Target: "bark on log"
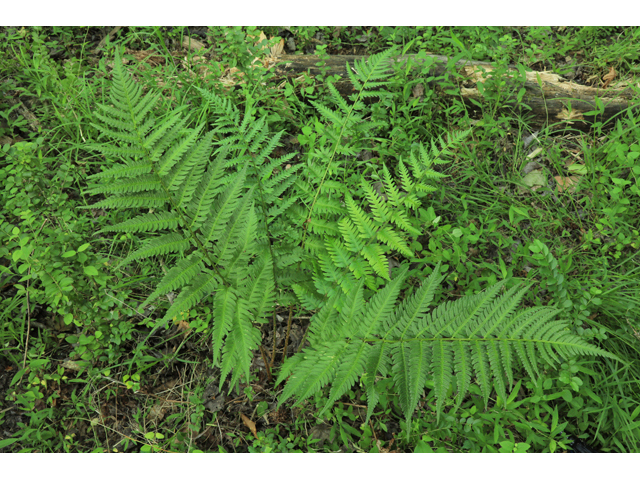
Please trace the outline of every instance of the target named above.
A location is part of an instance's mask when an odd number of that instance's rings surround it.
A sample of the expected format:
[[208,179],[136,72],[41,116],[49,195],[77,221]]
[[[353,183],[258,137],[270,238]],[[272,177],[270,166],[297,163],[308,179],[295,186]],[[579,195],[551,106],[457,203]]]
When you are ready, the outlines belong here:
[[[559,75],[546,72],[526,72],[526,80],[511,91],[517,92],[523,86],[526,92],[519,103],[515,94],[505,102],[508,106],[521,114],[530,116],[530,122],[538,127],[561,122],[568,122],[571,126],[582,129],[588,128],[595,122],[605,122],[632,105],[637,112],[638,87],[600,89],[581,85],[567,81]],[[428,78],[434,78],[429,84],[457,83],[462,98],[470,104],[472,99],[482,104],[483,96],[476,85],[483,80],[483,71],[490,72],[495,69],[490,63],[474,61],[460,60],[455,64],[455,69],[461,76],[446,75],[447,56],[426,55],[434,59],[434,63],[429,69]],[[296,77],[306,72],[313,76],[320,74],[320,69],[316,64],[322,60],[316,55],[282,55],[269,59],[279,62],[273,67],[277,77]],[[324,69],[328,69],[326,75],[339,75],[342,79],[334,84],[343,95],[348,95],[354,91],[346,71],[347,61],[352,68],[355,61],[367,57],[352,55],[334,55],[325,60]],[[424,64],[424,60],[412,55],[393,57],[392,62],[405,63],[411,58],[414,65],[419,66]],[[605,108],[603,114],[596,116],[585,116],[584,114],[597,109],[596,96]],[[515,66],[510,65],[510,70],[518,72]],[[447,95],[444,90],[438,89],[439,93]],[[507,80],[514,82],[513,78],[509,76]]]

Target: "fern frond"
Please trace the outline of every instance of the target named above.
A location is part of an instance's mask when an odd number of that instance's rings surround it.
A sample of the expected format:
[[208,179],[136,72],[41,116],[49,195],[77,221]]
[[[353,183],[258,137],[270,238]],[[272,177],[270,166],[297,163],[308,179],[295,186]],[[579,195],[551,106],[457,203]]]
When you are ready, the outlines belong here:
[[246,293],[248,301],[253,313],[253,321],[261,323],[264,323],[264,318],[271,313],[274,305],[274,300],[275,294],[274,290],[273,263],[271,257],[267,256],[266,258],[260,258],[253,267],[250,275],[253,279],[248,286]]
[[332,123],[336,125],[342,125],[346,123],[348,117],[345,117],[339,112],[333,110],[318,102],[311,101],[312,104],[318,111],[326,121]]
[[313,315],[310,325],[310,333],[309,337],[313,342],[326,340],[331,337],[331,333],[337,324],[338,313],[336,306],[341,302],[342,292],[338,292],[324,301],[318,312]]
[[157,127],[154,131],[143,140],[142,145],[143,148],[148,151],[152,151],[160,139],[167,139],[168,135],[167,132],[172,131],[180,132],[189,119],[184,117],[181,112],[185,109],[181,108],[175,111],[159,125]]
[[229,185],[225,191],[217,198],[212,208],[209,207],[213,198],[211,194],[212,190],[210,186],[213,182],[209,182],[196,192],[196,197],[193,201],[190,209],[195,211],[192,228],[195,228],[204,221],[202,228],[203,238],[205,243],[209,241],[213,238],[218,237],[234,210],[238,201],[239,196],[244,188],[244,182],[246,175],[247,167],[244,168]]
[[[89,179],[100,179],[113,178],[130,177],[148,174],[152,171],[152,166],[146,161],[137,161],[122,165],[116,165],[116,166],[90,176]],[[143,153],[145,151],[139,150]],[[118,153],[113,155],[119,155]]]
[[141,248],[131,254],[118,265],[119,268],[131,262],[152,256],[168,254],[168,253],[183,252],[188,249],[190,245],[190,241],[178,233],[169,233],[156,238],[153,238],[145,243]]
[[356,231],[353,225],[349,219],[343,218],[338,223],[338,227],[343,236],[347,247],[350,251],[355,252],[360,252],[364,247],[364,243]]
[[287,400],[295,392],[300,399],[293,405],[299,405],[302,400],[312,395],[333,380],[335,376],[337,367],[341,364],[342,356],[347,346],[347,341],[338,339],[331,342],[317,344],[315,348],[303,351],[303,361],[299,364],[286,385],[281,395],[279,402],[281,404]]
[[109,209],[116,208],[120,209],[129,208],[138,208],[157,209],[164,206],[170,199],[169,195],[163,192],[157,192],[150,194],[134,194],[125,196],[108,198],[102,201],[96,203],[86,208],[101,209]]
[[87,192],[92,195],[107,193],[115,195],[140,192],[145,191],[154,191],[162,189],[162,184],[160,180],[156,175],[149,174],[147,175],[141,175],[135,178],[124,180],[114,184],[95,187]]
[[239,379],[240,374],[244,374],[248,380],[250,376],[249,370],[253,354],[261,339],[260,332],[253,327],[247,301],[241,297],[236,297],[235,310],[232,319],[231,330],[227,337],[223,350],[223,358],[221,366],[220,388],[221,388],[228,374],[233,370],[233,375],[230,384],[230,390]]
[[184,139],[174,146],[160,158],[156,167],[157,174],[160,176],[164,176],[171,168],[174,164],[180,160],[183,156],[195,143],[204,125],[200,125],[194,129],[192,129]]
[[[461,342],[452,343],[452,347],[454,356],[454,370],[457,383],[457,392],[464,392],[468,391],[470,385],[473,372],[473,367],[471,354],[469,345]],[[460,406],[463,399],[463,395],[457,394],[457,405]],[[507,351],[510,351],[507,344]]]
[[368,407],[367,410],[367,417],[365,423],[368,422],[378,401],[379,396],[375,388],[376,375],[379,371],[382,376],[386,376],[389,371],[388,367],[390,356],[387,350],[388,343],[380,342],[372,345],[366,365],[366,372],[363,376],[363,381],[366,390]]
[[384,253],[383,249],[378,244],[366,244],[361,251],[361,253],[378,275],[388,280],[389,280],[389,267],[388,260]]
[[168,190],[176,190],[180,188],[184,188],[184,183],[189,172],[193,171],[193,168],[199,165],[203,167],[211,155],[213,132],[209,132],[208,134],[188,151],[182,160],[173,167],[163,180],[166,185]]
[[405,256],[409,258],[414,257],[414,253],[408,246],[404,240],[397,234],[395,230],[387,226],[384,226],[379,229],[377,233],[377,239],[386,244],[391,248],[401,253]]
[[350,334],[351,338],[371,338],[381,334],[385,320],[391,314],[392,310],[408,271],[408,265],[405,265],[396,272],[395,278],[382,289],[372,296],[365,308],[363,314],[363,319],[358,329],[352,329]]
[[216,288],[220,283],[219,278],[216,274],[208,270],[204,270],[196,276],[194,280],[185,288],[180,293],[163,318],[163,323],[183,312],[187,312],[192,308],[203,298],[207,295],[214,292]]
[[[139,140],[139,136],[135,133],[131,133],[126,131],[120,131],[106,128],[98,124],[92,124],[101,133],[107,137],[131,144],[135,143]],[[117,129],[124,130],[128,127],[126,122],[116,121],[105,116],[95,113],[95,116],[104,122]]]
[[176,230],[180,222],[180,217],[174,212],[162,212],[160,213],[147,213],[112,226],[103,228],[98,232],[128,232],[132,233],[143,232],[153,232],[166,229],[172,230]]
[[390,49],[377,54],[371,55],[366,59],[360,60],[356,60],[352,68],[347,63],[347,72],[354,87],[358,90],[361,97],[377,97],[387,95],[389,92],[379,91],[370,91],[370,89],[379,88],[385,86],[388,82],[383,81],[390,77],[392,73],[390,70],[390,61],[395,52],[394,49]]
[[[101,134],[114,142],[117,146],[92,144],[91,148],[111,157],[120,157],[124,163],[93,176],[104,182],[92,188],[90,194],[104,194],[107,198],[89,208],[148,208],[160,211],[146,213],[103,230],[138,233],[161,232],[160,236],[143,241],[142,247],[123,260],[120,266],[156,255],[176,253],[179,259],[159,283],[144,305],[173,290],[180,292],[154,330],[191,308],[214,292],[214,324],[213,328],[214,362],[222,367],[222,380],[230,374],[232,385],[242,375],[248,376],[252,354],[260,340],[260,332],[252,323],[261,323],[273,308],[275,295],[274,265],[264,241],[270,239],[259,232],[253,193],[261,187],[257,174],[261,173],[267,186],[261,189],[264,203],[260,208],[261,214],[269,210],[272,220],[293,206],[288,197],[276,203],[272,196],[281,194],[295,182],[294,174],[300,167],[285,169],[273,176],[274,168],[292,157],[270,162],[267,158],[280,142],[282,132],[271,135],[265,119],[254,120],[254,107],[248,101],[243,120],[232,103],[202,91],[216,113],[222,111],[216,121],[217,129],[203,135],[204,124],[190,125],[189,116],[184,114],[185,106],[179,107],[161,117],[156,117],[161,92],[145,94],[123,67],[117,50],[109,106],[103,106],[95,118],[101,122],[96,127]],[[216,132],[230,132],[227,138],[216,138]],[[213,144],[217,145],[215,158],[211,159]],[[278,258],[283,266],[292,259]],[[259,253],[264,260],[255,260]]]
[[252,240],[255,237],[257,228],[257,220],[253,203],[250,203],[247,213],[246,219],[240,223],[241,227],[237,233],[237,244],[236,249],[230,260],[222,265],[227,269],[231,276],[237,279],[242,279],[246,277],[246,273],[248,269],[248,261],[251,253],[247,251]]
[[356,226],[364,238],[372,238],[375,234],[373,224],[369,218],[355,202],[351,196],[347,194],[345,201],[351,220]]
[[143,308],[157,298],[173,290],[177,290],[188,284],[196,276],[202,271],[203,261],[203,257],[199,251],[195,251],[187,257],[179,261],[174,267],[170,269],[157,286],[153,293],[147,298],[139,308]]
[[249,212],[253,205],[252,190],[241,199],[231,217],[227,223],[225,230],[221,234],[215,246],[215,250],[219,265],[225,265],[228,261],[244,235],[250,219]]
[[[457,395],[457,406],[468,392],[471,380],[475,376],[486,405],[493,389],[506,403],[507,387],[512,384],[515,368],[523,366],[532,378],[537,378],[540,360],[553,368],[563,359],[575,355],[595,355],[618,358],[568,331],[564,322],[551,321],[558,311],[547,307],[517,310],[523,289],[518,286],[500,294],[503,281],[485,292],[441,305],[429,314],[427,310],[442,279],[438,264],[424,284],[393,311],[391,306],[407,271],[405,265],[396,279],[366,302],[345,302],[349,317],[360,320],[352,322],[333,323],[321,340],[305,351],[303,360],[297,363],[293,376],[285,388],[284,400],[295,394],[299,403],[327,383],[331,383],[330,402],[334,401],[361,376],[367,393],[370,415],[377,400],[375,377],[389,374],[388,364],[392,364],[391,375],[399,393],[401,407],[408,423],[428,379],[433,381],[438,421],[450,390]],[[335,318],[329,309],[322,309],[322,318]],[[364,315],[352,310],[362,304]]]
[[145,149],[133,146],[118,146],[106,145],[90,144],[85,148],[95,150],[106,156],[110,156],[126,158],[135,158],[143,156],[147,153]]
[[229,285],[222,285],[216,292],[214,297],[213,308],[214,324],[212,329],[213,345],[213,364],[217,366],[224,344],[224,340],[232,325],[235,309],[236,296]]
[[365,343],[353,343],[348,345],[341,357],[341,362],[337,370],[329,395],[328,401],[318,414],[320,416],[333,405],[333,403],[337,400],[351,388],[364,371],[365,365],[371,346]]

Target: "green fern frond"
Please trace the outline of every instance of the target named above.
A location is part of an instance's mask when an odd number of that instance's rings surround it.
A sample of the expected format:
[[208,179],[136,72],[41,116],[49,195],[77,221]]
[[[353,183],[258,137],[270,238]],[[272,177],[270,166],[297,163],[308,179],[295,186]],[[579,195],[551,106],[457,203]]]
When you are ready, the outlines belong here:
[[[184,187],[185,180],[188,174],[193,171],[194,167],[200,166],[204,167],[211,154],[213,132],[209,132],[205,137],[192,147],[185,155],[183,161],[175,165],[165,177],[165,180],[168,190],[177,190]],[[217,163],[221,163],[218,159]]]
[[[344,302],[353,321],[333,322],[319,341],[304,351],[302,360],[293,358],[297,366],[292,370],[285,364],[288,372],[294,372],[283,392],[281,403],[295,394],[298,404],[326,384],[331,384],[330,399],[334,401],[361,377],[367,393],[370,413],[377,399],[375,376],[391,374],[398,392],[403,413],[409,422],[428,380],[433,381],[438,421],[450,389],[456,394],[458,406],[467,393],[473,376],[479,386],[486,404],[493,389],[505,403],[508,387],[512,384],[516,367],[524,367],[532,378],[537,378],[540,362],[554,368],[562,359],[577,355],[595,355],[617,358],[571,333],[564,322],[551,321],[558,311],[551,308],[516,309],[524,289],[516,286],[501,294],[502,282],[482,293],[443,304],[427,314],[437,288],[443,280],[438,264],[422,286],[394,310],[392,306],[407,271],[406,265],[396,278],[367,302],[361,300]],[[324,318],[336,318],[329,307],[320,311]],[[285,376],[279,376],[278,383],[284,380]],[[394,365],[389,373],[388,364]]]
[[353,252],[360,252],[364,247],[365,243],[360,237],[353,224],[349,219],[343,218],[338,223],[338,227],[344,239],[346,245],[349,250]]
[[239,282],[246,282],[247,278],[248,262],[250,258],[250,254],[247,250],[255,236],[257,228],[257,219],[254,207],[251,203],[248,210],[247,217],[241,224],[241,228],[237,231],[237,241],[235,250],[228,261],[222,264],[226,271],[225,277],[236,285]]
[[162,189],[162,184],[160,180],[156,175],[149,174],[147,175],[141,175],[136,178],[124,180],[112,185],[105,185],[91,189],[88,193],[92,195],[107,193],[115,195],[140,192],[145,191],[154,191]]
[[345,202],[352,222],[358,229],[363,237],[367,239],[373,237],[375,234],[373,223],[357,204],[356,204],[351,195],[347,194],[345,198]]
[[85,208],[102,209],[116,209],[135,208],[139,209],[143,208],[150,209],[157,209],[163,206],[170,201],[170,196],[163,192],[158,192],[151,194],[136,194],[118,197],[111,197]]
[[[142,141],[142,147],[148,151],[156,151],[155,147],[158,141],[163,140],[166,142],[173,136],[168,134],[168,132],[181,132],[188,121],[188,117],[184,117],[182,112],[185,108],[180,108],[175,111],[159,125],[158,125],[156,129]],[[161,147],[156,150],[161,152],[162,148]],[[161,146],[166,143],[161,142]]]
[[106,156],[109,156],[125,158],[137,158],[145,155],[147,151],[142,148],[133,147],[129,146],[117,146],[92,144],[88,144],[86,148],[95,150]]
[[337,267],[341,269],[348,267],[352,260],[352,256],[344,247],[340,242],[335,239],[327,238],[325,241],[325,245],[333,263]]
[[364,371],[365,363],[371,348],[370,344],[362,343],[352,343],[347,346],[345,350],[333,381],[328,400],[324,407],[318,414],[320,416],[337,400],[344,394],[353,387],[355,383]]
[[[275,169],[279,169],[282,165],[290,160],[296,155],[293,151],[289,154],[284,155],[279,158],[271,160],[262,166],[261,167],[257,175],[265,185],[268,180],[269,180]],[[286,173],[289,171],[286,169],[281,173]]]
[[178,233],[169,233],[156,238],[153,238],[145,243],[141,248],[131,254],[118,265],[119,268],[133,261],[154,256],[186,251],[190,245],[190,241]]
[[151,302],[160,296],[168,293],[173,290],[179,290],[184,286],[189,284],[190,281],[202,271],[203,261],[202,255],[199,251],[195,251],[187,257],[179,261],[174,267],[170,269],[157,286],[153,293],[145,300],[141,306],[142,309]]
[[409,258],[414,257],[414,252],[410,249],[405,241],[398,235],[396,231],[391,228],[387,226],[382,226],[378,231],[376,236],[378,240],[384,243],[393,249],[399,252],[405,256]]
[[325,298],[317,292],[307,287],[300,282],[292,285],[292,288],[294,291],[298,300],[303,307],[304,308],[312,311],[321,309],[325,304]]
[[366,59],[360,60],[356,60],[352,68],[347,63],[347,73],[353,85],[359,92],[361,97],[377,97],[386,95],[389,92],[379,91],[371,91],[368,89],[380,88],[388,84],[385,80],[389,78],[392,74],[389,69],[391,58],[395,53],[395,49],[390,49],[380,53],[370,56]]
[[389,210],[381,197],[370,184],[362,180],[361,186],[369,203],[375,220],[378,224],[382,224],[388,222],[391,216]]
[[342,364],[343,356],[347,346],[347,341],[343,339],[335,339],[330,342],[317,344],[314,348],[302,351],[303,359],[291,376],[284,389],[279,400],[280,405],[295,393],[302,399],[307,398],[315,393],[332,381],[335,377],[338,366]]
[[250,276],[253,280],[250,283],[246,291],[247,298],[252,310],[253,321],[260,323],[265,323],[265,319],[271,312],[273,308],[275,295],[274,286],[272,258],[269,257],[265,258],[260,258],[252,268]]
[[361,253],[378,275],[388,280],[389,276],[388,269],[389,269],[388,260],[384,254],[383,248],[376,244],[367,244],[362,248]]
[[192,308],[206,296],[214,292],[220,284],[219,276],[213,272],[208,270],[203,270],[189,283],[187,287],[183,288],[165,315],[160,323],[165,324],[168,320],[178,316],[182,312],[187,312]]
[[232,319],[230,338],[228,337],[223,348],[223,359],[221,367],[220,388],[221,388],[228,374],[233,370],[233,375],[230,384],[229,391],[231,391],[232,386],[238,382],[240,374],[244,374],[247,379],[251,377],[249,371],[253,355],[252,351],[256,349],[260,342],[261,338],[260,332],[253,327],[247,301],[241,297],[236,297],[235,310]]
[[229,286],[222,285],[216,292],[213,305],[214,325],[212,329],[213,345],[213,365],[218,364],[221,355],[224,342],[226,336],[230,330],[232,325],[235,309],[236,296]]
[[149,174],[152,170],[152,166],[146,161],[136,161],[123,165],[119,165],[90,176],[89,179],[100,179],[128,177]]
[[167,151],[159,160],[156,169],[157,175],[162,176],[166,175],[166,174],[176,162],[183,160],[184,155],[195,143],[204,125],[201,125],[196,128],[188,132],[186,137]]
[[191,203],[191,208],[194,212],[192,224],[191,228],[198,228],[202,222],[203,241],[207,242],[214,238],[218,237],[226,225],[237,204],[239,198],[244,188],[244,181],[246,174],[246,166],[220,196],[219,195],[212,208],[210,208],[213,198],[214,190],[210,187],[215,183],[207,181],[196,193],[196,196]]
[[[178,259],[143,305],[173,290],[180,292],[162,319],[156,322],[152,332],[191,309],[212,293],[214,297],[214,319],[213,332],[214,362],[222,367],[223,378],[231,373],[231,383],[237,382],[240,375],[247,375],[252,355],[260,340],[260,332],[253,324],[263,322],[274,306],[275,293],[274,264],[270,257],[265,257],[263,232],[259,232],[253,193],[260,187],[265,204],[260,211],[270,211],[273,218],[287,211],[292,204],[280,201],[277,206],[273,195],[282,193],[295,182],[294,173],[299,167],[284,170],[277,175],[271,175],[280,163],[266,159],[278,144],[282,133],[271,135],[264,119],[253,121],[253,108],[248,102],[244,120],[232,103],[202,91],[215,111],[224,110],[215,123],[219,128],[203,134],[204,124],[192,126],[184,105],[161,117],[155,117],[161,92],[144,95],[140,87],[124,69],[117,50],[109,105],[101,109],[95,118],[101,123],[95,128],[117,145],[93,144],[89,147],[124,163],[92,176],[103,183],[92,187],[90,193],[107,197],[89,208],[148,209],[156,210],[136,216],[102,231],[122,231],[140,234],[160,231],[160,236],[146,239],[141,248],[122,260],[121,266],[153,256],[177,253]],[[223,129],[232,134],[225,138],[215,138]],[[264,189],[259,183],[258,172],[269,185]],[[258,253],[269,260],[254,260]]]
[[[139,138],[138,135],[130,133],[126,131],[121,131],[105,128],[104,126],[97,124],[92,124],[98,131],[107,137],[128,143],[137,143]],[[113,127],[123,130],[127,128],[127,122],[116,121],[106,116],[95,113],[95,116],[99,119]]]
[[336,125],[344,125],[347,121],[347,117],[343,116],[340,112],[335,111],[318,102],[311,102],[314,107],[315,107],[325,120]]
[[227,228],[222,232],[215,247],[216,256],[220,265],[226,265],[241,239],[246,235],[246,231],[250,217],[250,210],[253,205],[253,196],[251,191],[241,199],[227,224]]
[[160,213],[152,213],[144,214],[134,218],[109,227],[102,228],[99,232],[128,232],[132,233],[145,232],[153,232],[166,229],[173,230],[177,229],[181,220],[179,216],[174,212],[162,212]]

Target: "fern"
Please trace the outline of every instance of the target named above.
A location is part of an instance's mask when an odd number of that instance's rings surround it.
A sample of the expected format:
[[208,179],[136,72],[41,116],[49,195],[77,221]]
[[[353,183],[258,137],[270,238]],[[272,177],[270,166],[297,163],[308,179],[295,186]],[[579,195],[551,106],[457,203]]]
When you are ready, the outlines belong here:
[[534,379],[544,366],[556,367],[561,359],[577,355],[596,355],[612,358],[616,357],[571,333],[564,322],[552,320],[559,310],[544,307],[516,309],[527,289],[518,284],[502,294],[503,281],[482,293],[442,304],[429,312],[436,288],[443,280],[439,263],[420,288],[396,306],[396,301],[408,271],[406,265],[396,272],[395,278],[368,300],[364,300],[362,279],[345,298],[342,311],[338,314],[336,297],[312,319],[311,346],[286,362],[276,383],[288,380],[279,400],[280,405],[292,396],[297,396],[296,406],[326,385],[330,385],[329,398],[321,413],[325,411],[361,378],[365,387],[368,399],[368,420],[376,404],[375,379],[390,373],[396,386],[405,419],[409,422],[428,379],[433,381],[437,416],[439,420],[450,388],[456,394],[458,406],[468,392],[472,377],[477,381],[487,406],[491,391],[495,388],[500,399],[506,403],[508,386],[513,383],[516,368],[521,367]]
[[212,301],[212,361],[221,368],[221,384],[229,377],[231,387],[248,374],[253,355],[261,340],[260,325],[275,319],[274,305],[297,305],[314,312],[307,335],[310,347],[286,360],[279,373],[278,384],[288,379],[279,403],[296,396],[297,403],[330,386],[324,412],[359,380],[366,392],[369,418],[378,402],[377,377],[391,375],[408,422],[427,383],[432,382],[438,420],[452,391],[458,406],[475,380],[487,404],[493,389],[503,401],[520,369],[535,379],[542,369],[572,355],[590,354],[614,357],[570,333],[563,322],[554,321],[557,311],[550,308],[517,309],[526,288],[515,287],[502,293],[503,281],[482,293],[434,307],[430,304],[442,280],[439,264],[421,287],[398,303],[408,272],[407,263],[393,272],[388,258],[412,259],[413,247],[424,228],[416,214],[443,175],[435,170],[469,132],[461,132],[420,145],[408,155],[365,176],[349,166],[383,124],[369,120],[363,98],[388,96],[390,50],[357,63],[347,71],[356,90],[348,103],[330,84],[327,89],[334,107],[313,103],[321,121],[314,121],[319,141],[299,163],[291,155],[270,159],[283,134],[271,132],[265,118],[257,119],[253,100],[248,97],[242,113],[233,103],[205,90],[199,90],[213,121],[210,130],[203,124],[194,126],[182,107],[158,118],[160,94],[144,93],[123,68],[117,52],[109,106],[101,106],[96,129],[112,144],[96,143],[91,147],[116,164],[93,176],[92,194],[105,196],[91,208],[129,209],[133,216],[102,231],[136,233],[142,246],[121,260],[122,266],[153,256],[169,256],[173,264],[141,307],[175,290],[180,293],[150,333],[203,301]]
[[341,167],[335,160],[353,158],[367,145],[367,135],[384,126],[384,122],[372,121],[366,117],[364,98],[393,95],[385,90],[391,76],[388,66],[395,51],[389,50],[346,67],[356,91],[348,103],[332,85],[328,84],[329,98],[334,108],[316,102],[312,102],[325,124],[313,121],[320,142],[309,150],[304,168],[304,175],[295,184],[300,199],[313,198],[307,205],[292,205],[287,213],[292,223],[303,226],[302,246],[308,255],[301,265],[312,272],[312,286],[298,284],[295,289],[299,299],[306,306],[319,305],[318,295],[327,298],[339,289],[346,293],[359,280],[363,278],[367,289],[376,290],[381,281],[389,281],[389,258],[397,255],[411,259],[415,254],[410,246],[423,232],[417,227],[420,223],[415,214],[421,204],[421,198],[436,189],[430,183],[445,176],[433,170],[432,166],[442,163],[452,147],[461,143],[470,131],[464,131],[433,143],[429,151],[422,146],[407,159],[399,159],[396,169],[401,179],[397,180],[384,163],[379,174],[384,192],[374,190],[371,179],[351,172],[345,160]]
[[118,224],[104,228],[103,232],[128,232],[147,237],[139,248],[120,261],[120,266],[154,256],[175,256],[177,261],[140,308],[172,291],[180,292],[162,318],[157,321],[152,332],[213,294],[213,361],[222,367],[221,385],[230,374],[232,387],[242,375],[248,376],[250,363],[261,336],[256,324],[267,323],[274,306],[277,265],[289,265],[297,259],[295,249],[285,250],[290,259],[283,259],[278,248],[264,248],[271,234],[268,228],[296,200],[277,201],[277,197],[291,186],[296,168],[284,169],[278,168],[291,157],[271,161],[267,158],[278,143],[281,133],[271,136],[264,121],[254,121],[249,104],[243,120],[233,105],[207,92],[202,92],[213,110],[220,113],[214,129],[204,134],[204,124],[191,128],[189,116],[180,108],[162,118],[154,117],[161,96],[151,93],[143,95],[140,87],[123,68],[117,51],[110,95],[111,106],[102,106],[95,129],[116,144],[97,143],[90,146],[110,159],[119,159],[120,163],[92,176],[99,183],[90,189],[90,194],[106,196],[91,208],[133,209],[137,215]]

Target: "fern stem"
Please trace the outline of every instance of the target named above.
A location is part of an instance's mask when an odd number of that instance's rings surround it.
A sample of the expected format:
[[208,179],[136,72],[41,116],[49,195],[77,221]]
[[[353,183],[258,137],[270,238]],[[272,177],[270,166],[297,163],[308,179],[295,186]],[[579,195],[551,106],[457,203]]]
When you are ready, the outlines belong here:
[[272,314],[273,332],[272,336],[273,340],[272,353],[270,363],[271,361],[270,366],[273,367],[275,361],[276,351],[276,340],[277,330],[276,315],[275,308]]
[[272,372],[271,374],[270,362],[273,360],[267,361],[267,357],[262,344],[259,346],[261,353],[262,358],[266,368],[268,376],[268,380],[270,383],[273,381]]
[[289,313],[287,329],[283,354],[282,359],[283,363],[286,358],[287,353],[288,343],[291,328],[292,318],[292,306],[290,305],[289,309]]

